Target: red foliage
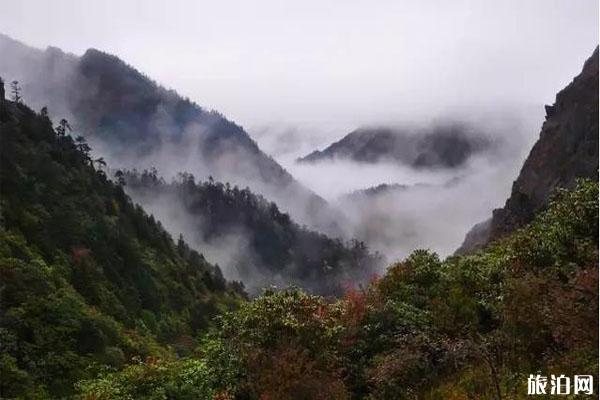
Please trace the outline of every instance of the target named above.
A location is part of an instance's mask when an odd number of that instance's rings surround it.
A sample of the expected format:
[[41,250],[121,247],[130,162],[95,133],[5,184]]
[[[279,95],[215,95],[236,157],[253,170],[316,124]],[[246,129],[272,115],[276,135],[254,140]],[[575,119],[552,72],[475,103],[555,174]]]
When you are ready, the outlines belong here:
[[74,264],[79,265],[81,261],[89,256],[91,252],[91,250],[85,247],[81,246],[73,246],[71,250],[71,257]]
[[259,355],[251,363],[249,370],[255,372],[248,383],[252,392],[257,394],[259,400],[284,400],[293,399],[340,400],[350,398],[343,381],[337,372],[332,370],[300,348],[290,344],[280,346],[276,349]]
[[343,321],[346,326],[358,326],[366,314],[367,310],[367,298],[365,292],[361,290],[349,289],[345,293],[344,297],[345,311],[343,317]]
[[195,343],[193,337],[189,335],[185,334],[181,334],[176,340],[176,343],[181,346],[191,350],[195,347]]

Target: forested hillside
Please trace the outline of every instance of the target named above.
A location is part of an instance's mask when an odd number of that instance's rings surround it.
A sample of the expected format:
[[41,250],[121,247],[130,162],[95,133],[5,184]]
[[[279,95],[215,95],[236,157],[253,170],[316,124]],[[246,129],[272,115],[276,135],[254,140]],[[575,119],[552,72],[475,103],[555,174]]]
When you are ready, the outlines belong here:
[[197,334],[210,326],[213,316],[236,307],[244,295],[239,284],[229,284],[224,280],[220,271],[182,241],[175,243],[158,222],[133,203],[120,186],[109,181],[102,170],[105,161],[90,158],[90,149],[84,139],[71,132],[68,122],[64,120],[54,128],[44,108],[38,115],[22,103],[5,101],[0,97],[0,349],[0,398],[58,398],[71,394],[77,381],[95,376],[97,372],[107,367],[119,369],[133,360],[187,354],[195,345]]
[[120,175],[126,184],[126,190],[133,198],[163,220],[170,232],[185,232],[187,240],[198,248],[215,248],[215,261],[222,253],[226,253],[222,267],[237,279],[241,280],[254,292],[273,284],[283,287],[294,284],[318,294],[327,295],[341,294],[347,288],[368,283],[384,266],[382,257],[369,251],[364,243],[354,240],[347,242],[329,237],[299,225],[287,214],[280,211],[275,203],[270,202],[246,188],[242,189],[215,181],[197,182],[191,174],[180,174],[179,179],[167,184],[154,170],[141,172],[130,171]]
[[[464,254],[443,259],[432,250],[420,249],[388,267],[383,276],[374,276],[384,261],[361,242],[336,240],[302,225],[261,194],[269,187],[283,200],[280,207],[300,208],[327,226],[335,225],[337,215],[260,150],[241,127],[163,88],[115,57],[92,49],[79,58],[52,48],[42,53],[0,35],[0,53],[9,46],[17,58],[0,59],[0,67],[15,72],[25,64],[38,94],[57,101],[50,105],[77,117],[73,128],[66,119],[52,121],[46,106],[35,112],[27,104],[27,97],[16,80],[6,91],[0,78],[0,399],[163,400],[367,400],[526,399],[529,374],[598,376],[599,338],[598,274],[599,242],[598,131],[598,49],[585,65],[583,73],[558,95],[556,104],[547,108],[547,120],[504,208],[495,212],[491,223],[478,226],[475,245]],[[367,162],[380,160],[380,151],[411,168],[455,168],[490,145],[454,128],[431,133],[422,141],[398,137],[390,130],[351,133],[344,156]],[[345,197],[359,205],[351,211],[371,219],[368,201],[393,193],[436,187],[432,184],[383,184]],[[126,160],[138,170],[111,164],[94,152],[77,127],[92,130],[90,137],[109,150],[124,144],[123,153],[110,152],[114,160]],[[143,163],[156,161],[185,172],[167,182]],[[224,183],[229,176],[259,184],[251,189]],[[251,287],[252,300],[242,282],[225,279],[222,268]],[[396,218],[390,201],[380,219]],[[384,224],[365,220],[361,227],[381,229]],[[436,232],[448,222],[434,216]],[[199,166],[196,179],[187,166]],[[444,185],[463,190],[452,179]],[[400,236],[402,229],[384,233]],[[169,232],[183,234],[174,240]]]
[[164,88],[116,56],[94,49],[87,50],[81,57],[65,53],[57,48],[49,48],[44,51],[29,47],[0,33],[0,75],[11,81],[19,80],[28,103],[40,107],[48,104],[50,115],[67,116],[73,125],[114,168],[158,167],[163,173],[173,175],[181,170],[206,178],[210,175],[221,181],[228,181],[264,194],[286,207],[286,212],[294,214],[295,219],[326,232],[339,233],[336,220],[340,216],[334,214],[323,199],[302,185],[270,156],[264,153],[244,129],[218,112],[208,110],[170,90]]
[[575,190],[559,192],[547,211],[537,217],[530,225],[479,253],[441,261],[435,253],[418,250],[405,260],[390,267],[386,275],[363,291],[349,291],[344,298],[332,303],[298,290],[268,292],[234,312],[226,314],[198,348],[195,357],[177,361],[152,359],[80,384],[81,395],[87,399],[169,398],[236,399],[527,399],[527,379],[530,373],[576,375],[598,373],[598,182],[581,181]]

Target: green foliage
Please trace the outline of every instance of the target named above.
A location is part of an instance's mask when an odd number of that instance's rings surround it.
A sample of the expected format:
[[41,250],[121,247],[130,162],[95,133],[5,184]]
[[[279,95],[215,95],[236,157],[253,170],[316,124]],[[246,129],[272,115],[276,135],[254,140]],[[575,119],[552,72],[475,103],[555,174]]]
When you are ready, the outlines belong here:
[[177,247],[161,226],[125,195],[121,187],[110,182],[89,158],[89,148],[82,137],[74,141],[67,133],[68,123],[62,120],[56,133],[46,113],[38,115],[22,104],[3,102],[0,123],[0,205],[1,209],[0,246],[0,328],[2,355],[0,362],[0,392],[2,397],[58,397],[71,395],[74,382],[94,376],[103,365],[121,369],[133,357],[166,356],[173,351],[188,352],[195,346],[194,341],[183,340],[209,327],[213,316],[237,306],[241,296],[224,281],[220,271],[183,243]]
[[172,399],[183,400],[211,400],[214,393],[210,383],[209,369],[204,361],[200,360],[187,359],[176,361],[151,360],[128,366],[119,373],[108,371],[100,374],[99,378],[81,382],[77,384],[81,399],[108,400],[132,400],[137,399],[160,400]]
[[[582,181],[572,191],[560,191],[547,209],[529,225],[474,255],[442,259],[425,249],[390,267],[386,275],[362,291],[351,290],[334,302],[296,289],[268,291],[253,301],[241,304],[235,286],[225,283],[219,271],[180,239],[176,245],[156,221],[128,199],[121,187],[107,180],[102,171],[97,170],[81,140],[77,145],[68,135],[56,135],[47,117],[36,115],[21,104],[5,103],[2,110],[1,187],[2,227],[0,231],[0,304],[0,389],[3,398],[51,398],[72,396],[75,382],[78,397],[85,399],[375,399],[522,398],[528,373],[598,374],[598,182]],[[273,219],[285,218],[271,208]],[[214,325],[211,316],[221,314]]]
[[219,323],[201,343],[194,358],[205,362],[206,372],[199,387],[210,387],[214,399],[416,399],[476,398],[480,399],[525,398],[527,375],[537,371],[570,375],[597,372],[598,280],[597,255],[598,233],[598,183],[582,180],[576,189],[559,193],[546,212],[538,216],[532,224],[477,254],[441,260],[431,252],[418,250],[404,261],[390,267],[386,275],[365,290],[348,292],[345,297],[334,302],[293,289],[278,292],[270,291],[219,319]]
[[201,348],[208,365],[212,366],[214,376],[218,377],[217,387],[220,392],[243,398],[346,398],[346,392],[337,369],[341,366],[335,350],[339,345],[344,327],[338,322],[341,311],[334,305],[327,304],[321,297],[309,295],[296,288],[278,292],[268,291],[252,302],[245,304],[236,312],[226,314],[220,318],[219,329],[214,331]]
[[[367,318],[368,343],[374,343],[367,351],[376,351],[365,378],[372,398],[398,398],[392,393],[402,391],[408,399],[415,396],[430,398],[485,398],[518,397],[526,392],[526,375],[532,371],[557,372],[573,375],[583,370],[593,374],[597,372],[598,310],[598,183],[581,180],[575,190],[558,192],[548,210],[539,215],[530,225],[474,255],[450,258],[441,263],[430,253],[418,251],[403,262],[393,266],[375,286],[374,316]],[[420,323],[407,332],[406,324],[385,322],[390,316],[381,311],[390,308],[390,301],[407,303],[414,307],[411,314],[421,316]],[[415,320],[409,316],[404,321]]]

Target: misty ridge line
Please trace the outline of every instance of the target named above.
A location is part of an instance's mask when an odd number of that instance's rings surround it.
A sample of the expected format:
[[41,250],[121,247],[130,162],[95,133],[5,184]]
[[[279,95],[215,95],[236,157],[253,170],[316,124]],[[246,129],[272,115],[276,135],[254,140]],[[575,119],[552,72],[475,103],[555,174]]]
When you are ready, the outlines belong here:
[[598,3],[569,1],[425,2],[279,2],[227,4],[189,1],[98,2],[19,0],[3,4],[2,29],[19,40],[0,34],[0,398],[318,400],[508,399],[551,394],[594,397],[594,376],[598,371],[599,93]]
[[[427,247],[447,256],[457,248],[466,231],[499,203],[508,191],[511,177],[516,173],[523,148],[524,132],[535,132],[520,125],[519,118],[494,111],[494,119],[483,113],[468,123],[476,132],[489,132],[491,151],[478,153],[456,168],[413,168],[409,166],[390,166],[388,160],[380,160],[367,166],[357,163],[321,162],[312,166],[293,163],[283,167],[272,157],[264,153],[242,128],[214,112],[206,112],[188,99],[180,99],[176,92],[164,89],[116,57],[92,49],[80,58],[67,56],[57,49],[43,51],[31,49],[10,39],[0,37],[0,50],[10,49],[28,61],[23,70],[22,63],[14,62],[12,71],[27,76],[31,80],[24,87],[39,104],[49,104],[73,118],[74,125],[82,130],[97,154],[103,156],[113,168],[142,170],[158,167],[164,177],[175,177],[180,170],[245,187],[274,201],[296,221],[329,236],[350,240],[355,237],[390,259],[401,258],[416,248]],[[401,184],[433,184],[428,190],[417,188],[383,197],[353,202],[340,198],[343,194],[381,184],[381,180]],[[462,192],[466,187],[471,193],[474,187],[486,194],[486,199],[474,199]],[[439,183],[466,176],[459,184],[451,189]],[[231,241],[244,248],[246,240],[237,232]],[[6,57],[0,60],[0,72],[11,69]],[[456,204],[452,220],[442,219]],[[49,79],[40,80],[41,72],[47,70]],[[174,229],[173,234],[187,229]],[[333,188],[339,193],[330,195]]]
[[218,263],[227,278],[242,281],[251,295],[258,294],[262,288],[270,286],[285,287],[291,285],[297,285],[316,293],[329,294],[339,294],[348,288],[367,283],[380,272],[386,263],[383,257],[377,253],[371,254],[364,244],[355,240],[332,239],[298,224],[287,214],[280,212],[276,204],[251,192],[249,188],[243,189],[216,181],[211,177],[206,181],[196,183],[194,176],[188,173],[181,173],[168,184],[154,169],[142,171],[118,171],[117,174],[128,194],[162,222],[166,229],[174,235],[181,235],[210,260]]
[[[166,91],[117,58],[95,50],[88,50],[81,58],[67,57],[56,48],[43,51],[30,48],[3,35],[0,39],[0,51],[14,56],[5,58],[13,60],[0,66],[0,71],[11,76],[20,76],[22,81],[27,83],[24,87],[39,107],[52,103],[51,115],[70,115],[74,124],[98,150],[105,151],[104,155],[114,166],[135,167],[133,160],[140,160],[145,168],[160,164],[162,172],[175,174],[183,168],[202,176],[213,175],[217,180],[230,181],[241,186],[247,185],[285,205],[296,218],[325,232],[334,225],[332,221],[325,221],[325,212],[317,218],[312,216],[327,205],[324,200],[301,185],[271,157],[264,153],[243,129],[215,112],[207,113],[190,101],[180,98],[174,91]],[[176,157],[179,164],[185,159],[184,166],[171,167]],[[173,150],[174,154],[163,154],[163,149]]]
[[[62,84],[75,98],[74,103],[63,102],[64,107],[70,107],[81,126],[92,131],[86,135],[98,155],[103,154],[111,168],[128,166],[141,168],[145,165],[156,165],[175,174],[174,170],[203,171],[207,174],[216,174],[222,181],[230,177],[239,183],[247,183],[254,188],[266,188],[270,182],[262,174],[265,161],[275,163],[271,158],[249,159],[248,153],[258,154],[260,149],[246,136],[241,136],[242,144],[250,144],[249,150],[239,146],[239,133],[241,128],[224,120],[214,113],[199,121],[185,114],[202,112],[185,100],[169,98],[150,109],[150,114],[139,130],[135,130],[136,116],[146,116],[147,98],[135,98],[136,91],[146,92],[154,88],[152,82],[114,57],[95,51],[88,51],[81,62],[68,73],[61,72]],[[207,253],[208,257],[221,263],[230,279],[242,276],[250,289],[254,291],[271,284],[283,286],[294,284],[326,294],[340,293],[344,287],[364,282],[381,269],[378,255],[370,256],[364,244],[357,242],[350,246],[340,240],[334,240],[286,221],[290,232],[300,244],[282,244],[283,249],[296,249],[291,256],[281,255],[280,270],[263,272],[264,256],[258,258],[248,240],[254,236],[240,224],[229,224],[227,232],[209,238],[199,237],[207,225],[190,213],[185,213],[186,206],[170,197],[164,205],[160,203],[161,198],[153,196],[137,196],[129,190],[135,200],[159,218],[174,237],[184,232],[196,249]],[[50,51],[48,62],[54,71],[62,59],[60,52]],[[123,100],[135,103],[123,105],[132,109],[128,114],[114,106],[111,100]],[[233,164],[244,170],[246,179],[240,180],[238,175],[227,170]],[[285,185],[288,177],[278,172],[284,169],[275,170],[275,178]],[[109,111],[101,115],[95,114],[93,109],[104,107]],[[298,193],[291,193],[289,197],[298,200]],[[271,267],[276,263],[271,259],[268,263]],[[195,220],[197,224],[190,226],[189,222]],[[182,165],[182,158],[189,164]],[[315,278],[315,271],[322,271]],[[159,87],[159,95],[165,95]],[[355,269],[356,271],[337,271]],[[220,129],[215,133],[215,126]]]
[[482,152],[491,151],[502,145],[497,137],[495,140],[484,131],[478,130],[464,122],[448,120],[438,122],[426,127],[363,127],[355,130],[320,151],[316,150],[309,154],[296,160],[296,162],[315,162],[326,159],[350,159],[354,161],[365,163],[376,163],[380,161],[395,162],[416,168],[455,168],[461,166],[472,156]]

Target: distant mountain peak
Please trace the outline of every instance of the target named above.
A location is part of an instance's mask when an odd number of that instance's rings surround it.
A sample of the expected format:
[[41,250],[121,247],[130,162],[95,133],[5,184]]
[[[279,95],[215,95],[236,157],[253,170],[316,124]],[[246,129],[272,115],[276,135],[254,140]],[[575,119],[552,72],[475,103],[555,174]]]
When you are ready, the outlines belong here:
[[449,123],[428,128],[414,129],[407,128],[373,127],[359,128],[321,151],[315,151],[296,161],[301,162],[316,162],[326,160],[345,159],[359,162],[372,163],[383,161],[392,162],[417,168],[454,168],[462,165],[472,156],[491,148],[491,141],[465,124]]

